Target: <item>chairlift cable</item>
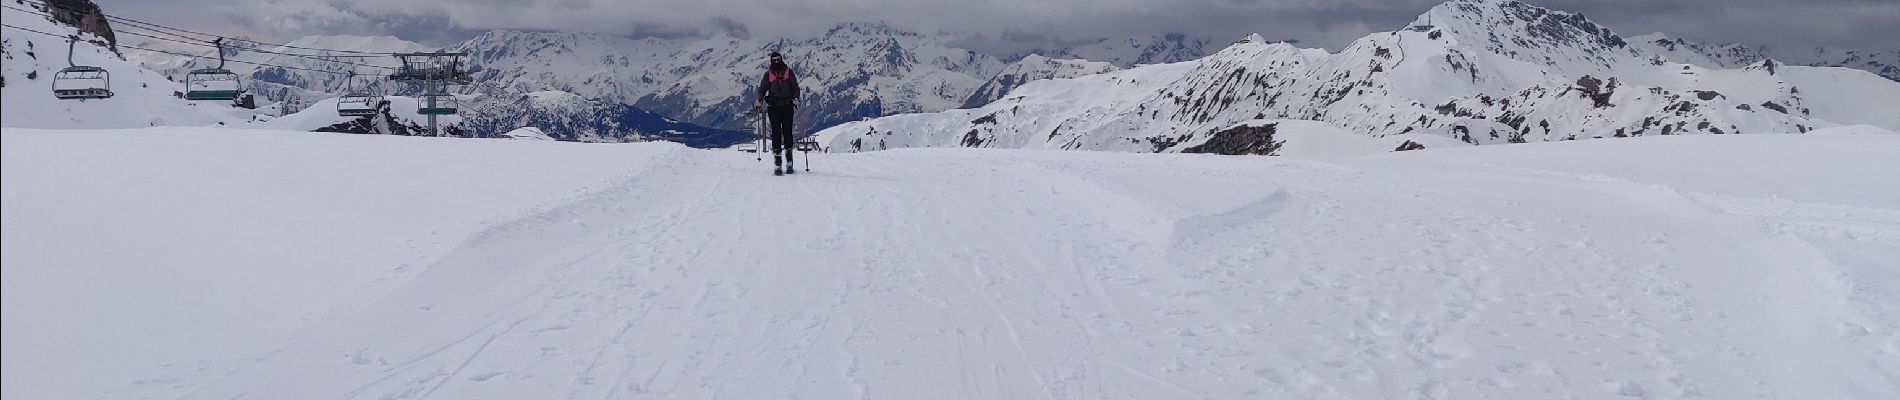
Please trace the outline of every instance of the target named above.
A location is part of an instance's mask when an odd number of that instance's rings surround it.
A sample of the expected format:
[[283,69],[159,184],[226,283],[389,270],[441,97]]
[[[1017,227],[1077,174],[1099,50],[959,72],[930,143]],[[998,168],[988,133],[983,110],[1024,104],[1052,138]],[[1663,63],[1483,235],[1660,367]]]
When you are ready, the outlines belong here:
[[[302,66],[287,66],[287,64],[254,63],[255,61],[230,61],[230,63],[245,64],[255,64],[255,66],[277,66],[277,68],[285,68],[285,70],[308,70],[308,72],[323,72],[323,74],[344,74],[344,72],[334,72],[334,70],[317,70],[317,68],[302,68]],[[152,51],[152,53],[161,53],[161,55],[177,55],[177,57],[203,57],[203,55],[188,55],[188,53],[179,53],[179,51],[169,51],[169,49],[148,49],[148,47],[139,47],[139,45],[128,45],[122,44],[117,47],[127,47],[127,49],[139,49],[139,51]],[[0,23],[0,27],[17,28],[17,30],[26,30],[35,34],[45,34],[54,38],[66,38],[65,34],[52,34],[31,28],[16,27],[7,23]]]
[[[107,14],[100,10],[84,10],[64,5],[54,4],[40,0],[35,0],[41,6],[58,8],[75,12],[96,11],[109,20],[135,25],[141,25],[150,30],[163,30],[179,32],[186,34],[202,36],[204,38],[190,38],[196,40],[207,40],[223,36],[184,29]],[[246,39],[239,40],[262,45],[304,50],[359,54],[371,56],[391,56],[399,53],[381,52],[370,52],[351,50],[332,49],[309,47],[272,43]],[[174,36],[187,37],[179,34],[168,34]]]
[[[334,63],[356,66],[394,70],[394,67],[367,64],[331,59],[332,58],[360,58],[373,56],[318,55],[292,53],[253,48],[240,50],[266,54],[281,55]],[[153,34],[130,30],[116,30],[115,33],[131,35],[180,44],[202,47],[217,48],[216,46],[208,45],[201,41],[208,39],[192,38],[174,34],[167,34],[174,37],[164,37]],[[5,5],[0,5],[2,7],[50,17],[50,15]],[[140,28],[159,34],[165,34],[149,28]],[[240,39],[234,40],[262,44],[264,43]],[[376,55],[375,57],[381,57],[386,55]],[[195,58],[201,56],[189,56]],[[221,39],[226,39],[221,37],[215,37]]]

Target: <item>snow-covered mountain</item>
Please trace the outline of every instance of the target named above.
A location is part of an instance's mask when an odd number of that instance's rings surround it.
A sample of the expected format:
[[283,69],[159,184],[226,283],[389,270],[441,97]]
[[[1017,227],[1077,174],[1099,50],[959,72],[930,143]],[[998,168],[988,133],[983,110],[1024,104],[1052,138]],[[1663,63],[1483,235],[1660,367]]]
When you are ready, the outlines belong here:
[[899,113],[940,111],[960,106],[977,87],[1001,70],[1003,63],[996,58],[947,45],[946,39],[901,30],[883,24],[855,23],[841,25],[818,37],[801,39],[745,39],[723,36],[701,39],[631,39],[597,34],[499,31],[485,33],[448,49],[473,53],[471,61],[476,79],[519,92],[566,91],[586,98],[633,104],[637,107],[699,125],[740,129],[749,120],[753,89],[770,51],[782,51],[797,70],[806,94],[800,118],[821,127],[844,121]]
[[719,148],[753,139],[751,131],[714,129],[681,122],[629,105],[586,98],[576,94],[558,91],[544,91],[506,97],[498,96],[476,102],[477,106],[468,111],[464,126],[469,130],[490,135],[518,127],[536,127],[553,139],[588,142],[618,142],[656,140],[668,140],[696,147]]
[[1715,45],[1674,38],[1660,32],[1631,38],[1633,45],[1673,62],[1686,63],[1708,68],[1738,68],[1760,63],[1771,58],[1781,62],[1807,66],[1852,68],[1872,72],[1891,80],[1900,81],[1900,48],[1873,50],[1855,50],[1830,47],[1816,47],[1804,51],[1776,52],[1764,46],[1752,46],[1733,43]]
[[1900,44],[1894,44],[1895,48],[1875,50],[1856,50],[1827,47],[1817,47],[1804,52],[1797,52],[1779,57],[1801,65],[1843,67],[1869,71],[1895,81],[1900,81]]
[[1145,66],[1104,74],[1029,83],[986,107],[929,114],[903,115],[842,125],[819,134],[835,149],[958,146],[1176,152],[1220,140],[1225,132],[1247,133],[1237,124],[1260,119],[1313,120],[1384,139],[1420,134],[1479,144],[1694,133],[1802,132],[1835,124],[1870,124],[1900,130],[1900,115],[1880,108],[1900,99],[1900,84],[1858,70],[1791,66],[1769,62],[1742,69],[1712,69],[1668,62],[1579,15],[1503,0],[1455,0],[1436,7],[1400,31],[1372,34],[1335,53],[1269,42],[1255,34],[1207,58],[1181,63]]
[[1166,34],[1156,36],[1125,38],[1103,38],[1087,43],[1054,49],[1035,51],[1031,53],[1056,58],[1067,58],[1106,62],[1125,68],[1140,65],[1182,62],[1201,58],[1209,54],[1210,40],[1193,38],[1183,34]]
[[[110,99],[64,100],[54,98],[55,74],[68,66],[68,39],[7,27],[0,48],[4,48],[4,67],[0,71],[4,85],[0,85],[0,125],[15,127],[50,128],[120,128],[162,126],[199,126],[248,123],[260,119],[256,111],[232,107],[229,101],[187,101],[173,96],[184,90],[183,84],[168,79],[164,74],[143,68],[115,52],[112,29],[90,1],[76,0],[60,3],[68,8],[49,7],[39,3],[9,4],[2,12],[7,24],[55,35],[78,35],[80,41],[72,45],[71,63],[104,68],[109,75],[109,88],[114,94]],[[101,80],[67,82],[73,88],[107,83]],[[69,12],[71,8],[93,10],[89,13]]]
[[586,98],[622,103],[629,103],[675,80],[684,73],[675,57],[685,44],[679,41],[658,39],[630,39],[614,36],[589,33],[535,32],[497,30],[482,33],[468,40],[449,46],[446,50],[470,53],[469,64],[473,78],[487,85],[520,93],[559,91],[573,93]]
[[855,23],[840,25],[815,38],[777,41],[717,39],[696,42],[686,47],[679,58],[687,62],[682,77],[639,99],[637,106],[701,125],[728,127],[742,126],[747,116],[769,52],[780,51],[797,72],[805,97],[800,103],[801,126],[820,128],[841,122],[894,114],[942,111],[960,106],[977,87],[1003,68],[1003,63],[994,57],[946,45],[946,39],[898,29],[884,24]]
[[963,108],[981,107],[1002,98],[1006,94],[1020,86],[1036,80],[1071,78],[1114,71],[1121,69],[1110,63],[1077,59],[1056,59],[1032,54],[1004,68],[988,81],[976,89],[963,104]]
[[1662,32],[1628,38],[1630,43],[1650,54],[1660,56],[1671,62],[1690,64],[1706,68],[1738,68],[1761,63],[1769,58],[1766,47],[1735,44],[1713,45],[1671,37]]

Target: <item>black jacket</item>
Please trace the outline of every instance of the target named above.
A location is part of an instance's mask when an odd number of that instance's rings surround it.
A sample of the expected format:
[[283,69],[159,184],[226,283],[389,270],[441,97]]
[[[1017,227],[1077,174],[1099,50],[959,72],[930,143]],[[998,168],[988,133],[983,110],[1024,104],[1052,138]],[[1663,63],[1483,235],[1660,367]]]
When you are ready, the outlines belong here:
[[[788,66],[781,63],[777,63],[767,70],[758,88],[758,99],[769,106],[776,107],[788,106],[793,104],[794,100],[799,98],[800,91],[795,72]],[[777,73],[783,79],[773,80],[775,67],[783,67],[782,72]]]

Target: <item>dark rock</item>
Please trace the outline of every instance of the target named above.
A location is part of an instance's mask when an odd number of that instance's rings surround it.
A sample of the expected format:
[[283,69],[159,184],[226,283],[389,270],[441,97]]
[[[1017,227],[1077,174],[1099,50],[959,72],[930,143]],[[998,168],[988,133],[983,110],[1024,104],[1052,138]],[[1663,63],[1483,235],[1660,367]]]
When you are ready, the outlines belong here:
[[1788,114],[1790,112],[1785,107],[1775,103],[1771,102],[1765,102],[1760,105],[1765,108],[1779,112],[1784,114]]
[[1274,156],[1284,143],[1284,141],[1276,141],[1273,136],[1277,131],[1277,124],[1267,124],[1258,126],[1244,125],[1212,133],[1212,137],[1205,143],[1184,149],[1182,153],[1203,153],[1229,155],[1251,155]]

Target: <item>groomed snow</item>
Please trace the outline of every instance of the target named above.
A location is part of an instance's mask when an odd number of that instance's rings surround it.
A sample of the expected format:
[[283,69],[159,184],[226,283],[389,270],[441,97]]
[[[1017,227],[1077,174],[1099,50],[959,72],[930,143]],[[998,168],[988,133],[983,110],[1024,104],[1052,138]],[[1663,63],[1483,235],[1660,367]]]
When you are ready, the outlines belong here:
[[617,145],[361,136],[234,130],[41,131],[7,128],[4,137],[4,397],[11,399],[546,398],[1215,399],[1900,398],[1900,138],[1894,134],[1706,135],[1443,149],[1330,159],[1004,150],[915,149],[812,157],[814,172],[777,179],[750,154],[655,144]]

